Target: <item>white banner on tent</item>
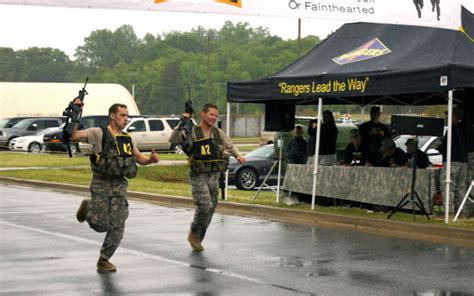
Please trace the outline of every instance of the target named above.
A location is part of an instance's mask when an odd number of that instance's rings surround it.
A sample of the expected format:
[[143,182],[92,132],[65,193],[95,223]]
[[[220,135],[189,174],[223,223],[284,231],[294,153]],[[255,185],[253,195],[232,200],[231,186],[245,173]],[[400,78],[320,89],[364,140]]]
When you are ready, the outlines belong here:
[[0,0],[0,4],[32,5],[91,8],[126,9],[144,10],[215,13],[223,14],[267,16],[323,19],[338,20],[349,22],[367,22],[401,24],[436,27],[458,30],[461,26],[461,0],[362,0],[314,0],[310,1],[296,0],[113,0],[93,0],[80,1],[58,0]]

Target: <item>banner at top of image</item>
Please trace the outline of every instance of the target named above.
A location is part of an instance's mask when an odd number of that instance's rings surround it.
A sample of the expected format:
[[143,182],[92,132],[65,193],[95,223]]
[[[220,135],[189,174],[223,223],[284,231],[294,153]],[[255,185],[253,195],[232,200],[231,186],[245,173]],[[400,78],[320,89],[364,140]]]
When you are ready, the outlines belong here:
[[121,9],[209,13],[242,15],[306,18],[313,18],[321,20],[336,20],[348,22],[368,22],[398,24],[434,27],[458,30],[461,26],[461,0],[319,0],[304,1],[300,0],[117,0],[113,1],[103,0],[70,1],[66,0],[0,0],[0,4],[35,5],[48,6]]

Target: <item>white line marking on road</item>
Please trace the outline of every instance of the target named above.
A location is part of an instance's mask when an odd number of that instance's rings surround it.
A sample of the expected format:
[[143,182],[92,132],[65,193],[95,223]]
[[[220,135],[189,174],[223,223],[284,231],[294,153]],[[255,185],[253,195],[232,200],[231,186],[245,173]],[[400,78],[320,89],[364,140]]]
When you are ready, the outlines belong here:
[[[211,268],[202,267],[190,264],[185,262],[167,258],[160,256],[148,253],[127,248],[120,247],[121,251],[134,255],[141,257],[151,258],[159,261],[181,266],[186,267],[194,268],[198,268],[210,272],[226,276],[240,279],[264,285],[268,285],[268,284],[260,280],[241,275],[228,271]],[[75,236],[46,230],[17,224],[5,221],[0,220],[0,224],[18,228],[25,230],[44,234],[58,237],[70,240],[101,246],[103,244],[96,241]]]

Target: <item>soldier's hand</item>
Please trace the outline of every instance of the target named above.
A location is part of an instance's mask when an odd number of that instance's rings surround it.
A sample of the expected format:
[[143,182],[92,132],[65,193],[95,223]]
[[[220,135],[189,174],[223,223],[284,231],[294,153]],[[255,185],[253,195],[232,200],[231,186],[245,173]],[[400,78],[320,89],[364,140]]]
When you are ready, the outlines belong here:
[[182,114],[183,118],[189,119],[191,116],[191,114],[186,112],[185,112]]
[[153,148],[150,155],[150,163],[158,163],[159,161],[159,156],[155,151]]
[[237,158],[238,162],[241,164],[245,164],[246,160],[244,156],[241,156]]
[[84,104],[79,98],[75,98],[74,100],[73,98],[73,103],[76,105],[80,106],[81,108],[82,109],[84,105]]

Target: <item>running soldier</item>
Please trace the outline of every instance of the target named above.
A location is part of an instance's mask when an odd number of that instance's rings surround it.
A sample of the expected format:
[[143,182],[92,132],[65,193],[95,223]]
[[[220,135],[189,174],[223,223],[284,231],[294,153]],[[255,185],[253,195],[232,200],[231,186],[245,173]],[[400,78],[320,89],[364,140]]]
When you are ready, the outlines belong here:
[[[218,106],[208,103],[204,105],[200,114],[201,118],[201,122],[198,126],[194,126],[190,135],[188,135],[181,125],[174,129],[170,137],[170,142],[174,144],[181,144],[186,141],[189,145],[186,150],[189,156],[190,168],[189,174],[193,198],[196,207],[193,220],[190,227],[190,231],[188,235],[188,241],[194,251],[203,251],[204,249],[201,243],[205,236],[208,227],[212,219],[218,200],[218,184],[220,173],[225,172],[227,168],[230,154],[236,158],[241,164],[245,163],[245,158],[241,156],[237,148],[221,129],[214,127],[218,117]],[[184,120],[190,120],[190,114],[185,112],[183,115]]]
[[149,158],[139,151],[131,137],[126,133],[122,131],[128,121],[128,113],[127,106],[122,104],[113,104],[109,110],[109,122],[106,127],[94,128],[83,130],[74,130],[70,141],[82,141],[92,144],[94,153],[91,157],[92,181],[90,186],[91,198],[82,201],[76,213],[77,220],[81,223],[87,221],[90,227],[98,232],[107,232],[101,249],[97,267],[97,272],[116,272],[116,267],[109,260],[117,249],[123,237],[125,222],[129,214],[127,196],[127,189],[128,183],[126,178],[134,178],[138,171],[137,164],[146,165],[160,161],[158,156],[153,150]]

